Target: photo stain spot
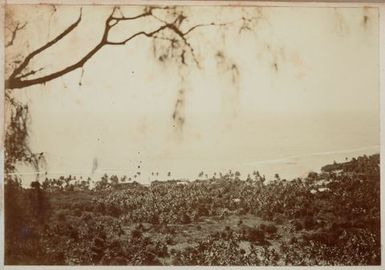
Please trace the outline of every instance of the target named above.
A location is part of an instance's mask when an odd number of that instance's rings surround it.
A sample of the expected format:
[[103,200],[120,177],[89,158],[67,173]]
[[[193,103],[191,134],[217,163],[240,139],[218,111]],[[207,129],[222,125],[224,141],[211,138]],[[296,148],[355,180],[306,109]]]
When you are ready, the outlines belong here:
[[369,18],[366,14],[363,18],[363,21],[365,25],[368,23]]
[[174,109],[172,114],[172,118],[174,122],[173,128],[174,127],[175,127],[182,132],[185,121],[184,111],[185,109],[185,91],[184,89],[180,89],[178,92],[178,96],[174,106]]
[[279,68],[278,69],[278,65],[275,61],[275,63],[273,63],[273,67],[276,72],[278,72]]

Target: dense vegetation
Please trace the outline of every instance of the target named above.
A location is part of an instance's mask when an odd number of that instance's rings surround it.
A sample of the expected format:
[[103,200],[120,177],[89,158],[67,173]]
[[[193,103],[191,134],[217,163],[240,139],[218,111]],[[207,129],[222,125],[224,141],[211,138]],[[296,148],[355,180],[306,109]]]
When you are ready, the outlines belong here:
[[256,172],[242,181],[240,174],[231,172],[203,180],[187,182],[174,180],[153,182],[148,186],[133,182],[123,181],[116,176],[105,176],[92,187],[90,179],[80,180],[70,176],[57,179],[46,179],[41,183],[34,181],[29,189],[22,189],[19,178],[7,177],[5,187],[5,264],[70,264],[139,265],[380,265],[380,178],[379,155],[357,157],[345,163],[336,163],[323,167],[321,173],[311,173],[303,179],[267,181]]

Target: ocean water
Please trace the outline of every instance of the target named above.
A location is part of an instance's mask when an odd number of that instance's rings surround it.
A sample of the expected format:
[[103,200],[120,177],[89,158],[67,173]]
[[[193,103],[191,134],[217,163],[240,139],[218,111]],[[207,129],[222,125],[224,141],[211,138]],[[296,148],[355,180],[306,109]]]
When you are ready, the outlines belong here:
[[[250,115],[241,119],[234,119],[223,125],[208,124],[195,129],[187,127],[185,137],[167,137],[155,132],[140,141],[130,141],[118,129],[110,131],[109,140],[105,139],[98,153],[89,141],[93,135],[92,131],[83,141],[74,135],[62,138],[62,144],[74,147],[60,153],[60,147],[45,149],[47,164],[40,172],[38,179],[51,178],[70,175],[98,180],[104,174],[121,176],[125,175],[133,180],[146,184],[154,180],[179,179],[196,180],[201,171],[210,178],[215,173],[225,173],[230,170],[240,172],[242,180],[257,170],[269,180],[277,173],[284,179],[290,180],[297,177],[304,177],[311,171],[319,171],[321,167],[334,161],[341,162],[356,156],[380,153],[379,120],[377,114],[349,113],[326,113],[314,115],[295,113],[283,115]],[[25,166],[20,166],[17,171],[23,179],[23,183],[26,187],[37,178],[36,172]],[[94,122],[90,119],[89,125],[103,125],[103,121]],[[188,136],[198,130],[202,134],[198,137]],[[194,119],[200,123],[205,122],[200,119]]]
[[[361,155],[370,155],[380,152],[379,118],[375,115],[359,113],[326,113],[314,115],[306,115],[299,113],[284,115],[269,115],[267,122],[263,115],[246,118],[246,121],[235,122],[231,127],[222,134],[206,139],[210,142],[202,142],[203,146],[193,142],[173,157],[167,156],[156,159],[147,158],[146,162],[140,163],[143,171],[136,179],[146,183],[156,179],[174,178],[181,179],[196,179],[201,170],[210,177],[215,173],[233,171],[239,171],[244,179],[255,170],[257,170],[271,180],[277,172],[283,178],[290,180],[297,177],[304,177],[311,171],[320,171],[321,167],[334,162],[342,162]],[[150,172],[159,172],[159,177],[153,177]],[[171,177],[167,177],[166,172],[172,172]]]

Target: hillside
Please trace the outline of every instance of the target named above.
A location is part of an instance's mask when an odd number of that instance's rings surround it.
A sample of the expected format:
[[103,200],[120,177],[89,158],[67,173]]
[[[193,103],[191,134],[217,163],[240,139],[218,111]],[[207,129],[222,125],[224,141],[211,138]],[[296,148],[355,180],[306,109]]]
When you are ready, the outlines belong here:
[[289,181],[276,179],[268,182],[257,172],[243,181],[238,173],[230,172],[204,180],[186,181],[155,181],[149,187],[135,182],[124,182],[116,176],[104,176],[92,189],[87,181],[80,181],[67,176],[56,179],[47,179],[41,184],[35,181],[30,189],[23,189],[15,180],[9,179],[5,185],[6,217],[6,241],[5,260],[6,264],[144,265],[380,265],[380,159],[379,155],[357,157],[347,162],[330,164],[322,167],[321,173],[310,173],[306,178]]

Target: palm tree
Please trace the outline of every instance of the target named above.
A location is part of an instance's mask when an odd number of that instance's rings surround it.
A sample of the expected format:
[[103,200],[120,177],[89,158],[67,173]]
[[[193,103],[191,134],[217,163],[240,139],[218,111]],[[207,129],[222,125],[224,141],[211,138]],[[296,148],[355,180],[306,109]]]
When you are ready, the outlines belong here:
[[280,177],[278,173],[277,172],[274,176],[275,180],[279,181],[280,179]]

